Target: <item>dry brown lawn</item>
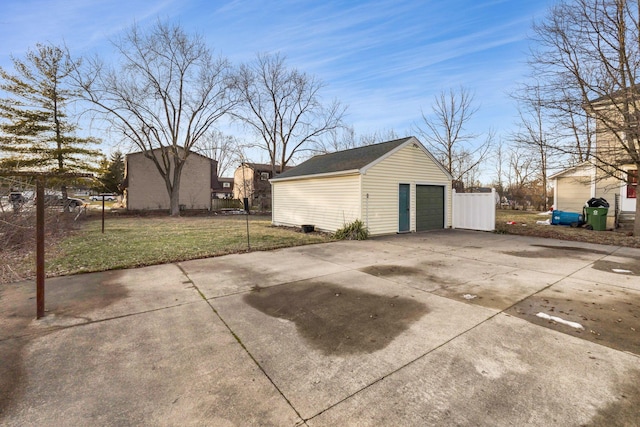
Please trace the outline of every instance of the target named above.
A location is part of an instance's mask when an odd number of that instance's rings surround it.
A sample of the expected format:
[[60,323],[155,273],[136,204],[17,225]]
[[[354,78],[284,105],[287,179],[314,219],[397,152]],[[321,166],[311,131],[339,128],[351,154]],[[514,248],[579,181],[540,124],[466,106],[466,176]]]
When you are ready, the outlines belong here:
[[[500,233],[540,237],[572,241],[610,245],[640,248],[640,238],[627,235],[629,230],[622,231],[618,230],[596,231],[583,228],[573,228],[568,226],[548,225],[541,225],[536,222],[552,218],[550,215],[541,215],[537,212],[513,210],[496,210],[496,232]],[[515,222],[515,224],[508,224],[508,222]]]
[[[271,226],[269,216],[249,216],[250,241],[248,245],[246,234],[246,219],[243,215],[225,216],[203,216],[172,218],[165,215],[131,216],[115,216],[107,219],[105,235],[101,233],[99,217],[95,213],[87,219],[78,221],[51,214],[47,220],[46,262],[47,276],[52,276],[142,266],[256,250],[266,250],[284,247],[331,241],[331,235],[320,233],[303,234],[298,230]],[[540,225],[536,223],[551,217],[532,212],[508,210],[498,210],[496,216],[496,232],[501,233],[640,248],[640,239],[619,231],[596,231],[565,226]],[[0,235],[4,244],[0,249],[0,283],[8,283],[33,278],[35,274],[35,234],[33,217],[7,214],[0,218]]]

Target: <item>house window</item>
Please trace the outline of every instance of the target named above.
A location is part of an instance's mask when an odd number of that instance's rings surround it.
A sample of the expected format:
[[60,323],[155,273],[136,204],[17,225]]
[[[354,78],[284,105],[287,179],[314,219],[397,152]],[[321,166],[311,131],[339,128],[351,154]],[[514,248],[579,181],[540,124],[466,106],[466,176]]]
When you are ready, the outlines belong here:
[[261,177],[260,179],[264,181],[269,180],[269,173],[267,172],[263,172],[261,173]]
[[223,188],[230,188],[230,183],[228,182],[223,182]]
[[628,170],[627,173],[627,199],[635,199],[637,194],[638,174],[638,170]]

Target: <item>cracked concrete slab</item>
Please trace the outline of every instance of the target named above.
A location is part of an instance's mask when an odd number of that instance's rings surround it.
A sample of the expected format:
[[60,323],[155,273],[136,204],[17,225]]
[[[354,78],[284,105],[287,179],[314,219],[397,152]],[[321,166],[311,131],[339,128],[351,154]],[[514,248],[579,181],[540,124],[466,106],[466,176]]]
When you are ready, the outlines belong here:
[[519,269],[515,271],[497,274],[485,279],[479,278],[458,286],[448,286],[432,291],[436,294],[472,304],[482,306],[500,311],[504,310],[525,298],[561,280],[562,276]]
[[358,420],[358,426],[399,425],[477,426],[550,425],[580,426],[585,425],[634,425],[637,419],[640,390],[640,371],[637,357],[618,353],[613,350],[553,331],[543,329],[525,321],[504,315],[499,315],[410,364],[333,406],[307,422],[309,426],[341,425],[344,420]]
[[[549,328],[609,347],[640,354],[640,291],[599,283],[594,283],[571,277],[564,279],[550,288],[525,299],[507,311],[532,323]],[[582,328],[568,327],[564,322],[578,323]],[[539,312],[558,319],[537,316]]]
[[39,425],[204,425],[293,425],[301,420],[218,319],[205,301],[199,302],[53,331],[28,342],[12,362],[22,373],[15,383],[5,409],[0,412],[0,419],[5,426]]
[[300,252],[318,259],[326,261],[352,269],[360,268],[375,264],[384,263],[386,264],[398,262],[410,258],[416,258],[422,256],[428,256],[429,251],[422,249],[416,249],[408,251],[406,246],[397,244],[383,240],[376,239],[367,241],[367,245],[363,245],[361,241],[344,241],[328,244],[323,244],[301,247],[291,248],[290,252]]
[[[456,256],[482,261],[486,261],[505,266],[509,266],[520,269],[563,275],[573,274],[587,267],[597,260],[604,257],[615,249],[591,249],[578,246],[556,245],[555,241],[551,243],[547,241],[543,243],[534,243],[510,247],[502,245],[498,247],[492,247],[481,250],[474,248],[463,248],[456,252]],[[523,241],[519,238],[516,242]]]
[[[632,261],[640,259],[640,250],[459,230],[441,231],[384,237],[362,242],[340,242],[184,262],[178,264],[47,279],[47,316],[36,322],[33,283],[11,284],[0,289],[0,425],[24,425],[40,423],[78,425],[150,424],[165,425],[528,425],[632,425],[640,416],[638,360],[640,283]],[[630,265],[629,272],[611,272],[614,263]],[[582,322],[583,332],[574,330],[563,320]]]
[[35,282],[14,283],[0,288],[0,297],[3,303],[0,309],[0,339],[16,336],[27,330],[25,326],[30,324],[29,333],[36,333],[67,326],[110,318],[196,301],[200,299],[193,286],[176,265],[168,264],[158,266],[52,278],[46,280],[45,289],[45,301],[46,317],[39,321],[35,321]]
[[462,248],[478,248],[483,249],[487,242],[487,236],[491,235],[491,242],[492,246],[503,244],[507,245],[511,247],[518,242],[518,237],[511,235],[497,235],[497,234],[463,230],[435,230],[425,233],[415,233],[402,235],[401,241],[396,235],[383,236],[376,239],[385,242],[419,250],[425,250],[446,253],[453,252],[457,252]]
[[296,281],[347,270],[348,268],[341,265],[319,259],[294,248],[271,251],[261,251],[238,255],[232,255],[210,259],[187,261],[179,264],[190,279],[197,283],[199,289],[207,299],[246,291],[257,285],[265,287]]
[[618,251],[613,254],[602,258],[593,263],[589,267],[575,273],[573,277],[579,278],[585,280],[633,289],[640,291],[640,252],[636,253],[626,251],[624,252]]
[[[212,301],[215,308],[277,386],[288,398],[304,418],[311,417],[353,393],[439,346],[494,314],[491,310],[468,306],[461,310],[461,303],[403,286],[356,271],[350,271],[252,292],[261,294],[267,293],[266,299],[275,294],[271,301],[272,309],[268,314],[254,307],[246,300],[252,293],[221,298]],[[414,301],[424,305],[424,313],[411,321],[405,330],[394,337],[383,326],[393,320],[379,316],[385,305],[396,303],[401,313],[407,313],[402,300]],[[314,326],[310,332],[302,333],[300,324],[304,317],[310,317]],[[281,314],[296,300],[301,307],[292,317]],[[288,299],[274,293],[283,288],[294,294],[302,287],[300,294]],[[386,345],[381,348],[369,346],[368,340],[384,340]],[[353,302],[343,307],[340,302],[351,297]],[[381,299],[364,299],[366,294],[377,296]],[[356,347],[346,352],[341,351],[344,346]],[[311,298],[311,304],[302,305],[306,298]],[[359,331],[365,337],[357,337]]]
[[[514,268],[483,261],[476,261],[458,257],[451,254],[433,253],[428,255],[404,260],[390,264],[378,263],[359,269],[360,271],[398,283],[403,284],[426,291],[434,291],[438,289],[453,287],[480,280],[485,280],[497,275],[514,271]],[[474,272],[473,275],[468,274],[470,270]]]

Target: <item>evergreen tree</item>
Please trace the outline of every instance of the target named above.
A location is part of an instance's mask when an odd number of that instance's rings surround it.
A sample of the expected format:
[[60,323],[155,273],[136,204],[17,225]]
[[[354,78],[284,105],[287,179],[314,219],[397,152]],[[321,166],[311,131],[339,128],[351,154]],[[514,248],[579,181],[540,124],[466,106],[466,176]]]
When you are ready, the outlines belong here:
[[[24,60],[12,58],[15,73],[11,74],[0,67],[0,89],[8,96],[0,99],[0,169],[29,170],[64,173],[69,172],[88,172],[96,170],[95,159],[102,157],[101,151],[91,148],[100,142],[96,139],[78,137],[75,133],[77,126],[69,121],[66,113],[69,103],[77,99],[77,93],[67,83],[74,68],[77,64],[72,61],[67,53],[58,47],[50,45],[37,44],[35,49],[28,51]],[[63,183],[61,187],[63,197],[66,201],[66,187]]]
[[124,179],[124,156],[120,151],[116,151],[111,155],[109,159],[104,159],[100,164],[100,171],[98,180],[101,183],[94,189],[99,192],[107,192],[111,193],[122,194],[121,186]]

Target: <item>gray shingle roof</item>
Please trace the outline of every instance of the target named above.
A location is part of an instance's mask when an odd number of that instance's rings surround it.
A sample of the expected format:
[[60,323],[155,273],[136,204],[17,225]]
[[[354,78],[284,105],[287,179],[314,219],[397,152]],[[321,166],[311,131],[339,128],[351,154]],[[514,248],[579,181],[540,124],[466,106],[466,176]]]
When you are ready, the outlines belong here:
[[322,174],[361,169],[409,140],[411,137],[399,139],[385,142],[356,148],[323,155],[317,155],[295,167],[275,177],[280,179]]

